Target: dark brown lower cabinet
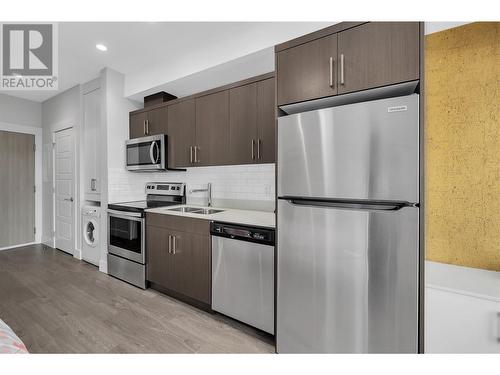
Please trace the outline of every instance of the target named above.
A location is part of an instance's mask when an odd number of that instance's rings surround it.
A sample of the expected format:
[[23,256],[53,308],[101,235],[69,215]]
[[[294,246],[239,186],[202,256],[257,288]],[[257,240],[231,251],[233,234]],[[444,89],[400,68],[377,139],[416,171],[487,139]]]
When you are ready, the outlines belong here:
[[201,235],[192,233],[174,231],[172,235],[175,242],[175,248],[171,258],[173,258],[175,279],[172,286],[173,290],[196,300],[211,305],[211,271],[210,236]]
[[169,231],[163,228],[152,226],[148,226],[146,231],[147,251],[147,280],[160,285],[170,285],[172,282],[171,278],[173,273],[173,260],[169,255],[167,246]]
[[152,287],[187,302],[206,309],[210,309],[211,301],[211,246],[209,228],[209,222],[205,220],[187,218],[176,216],[148,213],[146,218],[147,280],[152,283]]

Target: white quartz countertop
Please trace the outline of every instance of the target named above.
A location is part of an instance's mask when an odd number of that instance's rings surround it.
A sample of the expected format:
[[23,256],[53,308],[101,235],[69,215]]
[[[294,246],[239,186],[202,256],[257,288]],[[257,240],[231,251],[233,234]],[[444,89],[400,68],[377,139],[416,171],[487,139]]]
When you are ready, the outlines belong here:
[[431,261],[426,261],[425,266],[425,279],[426,287],[431,288],[445,290],[453,292],[492,300],[500,302],[500,272],[477,269],[466,267],[440,263]]
[[[217,207],[210,207],[187,204],[189,205],[180,205],[165,207],[147,209],[146,212],[179,216],[216,221],[239,224],[272,228],[275,228],[275,213],[271,212],[252,210],[244,210],[231,208]],[[202,214],[174,211],[170,209],[180,207],[182,206],[209,209],[222,210],[222,212],[211,214]]]

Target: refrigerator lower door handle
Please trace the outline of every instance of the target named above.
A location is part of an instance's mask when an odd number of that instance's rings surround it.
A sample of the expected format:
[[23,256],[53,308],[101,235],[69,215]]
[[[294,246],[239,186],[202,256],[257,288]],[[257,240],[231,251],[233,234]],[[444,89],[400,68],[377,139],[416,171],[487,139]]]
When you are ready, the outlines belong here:
[[360,200],[338,199],[321,199],[305,198],[284,197],[280,198],[286,200],[291,204],[301,206],[332,208],[343,208],[363,210],[371,210],[394,211],[406,207],[418,206],[417,204],[413,204],[409,202],[399,201],[368,201]]

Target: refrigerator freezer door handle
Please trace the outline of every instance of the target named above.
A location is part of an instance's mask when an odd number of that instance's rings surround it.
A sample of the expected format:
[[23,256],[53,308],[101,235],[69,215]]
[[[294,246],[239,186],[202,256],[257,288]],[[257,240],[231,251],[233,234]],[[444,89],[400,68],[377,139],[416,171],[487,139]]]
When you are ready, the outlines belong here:
[[280,198],[286,200],[293,205],[313,207],[332,208],[343,208],[363,210],[376,210],[391,211],[398,210],[404,207],[412,207],[417,205],[408,202],[398,201],[367,201],[359,200],[337,199],[316,199],[306,198],[284,197]]

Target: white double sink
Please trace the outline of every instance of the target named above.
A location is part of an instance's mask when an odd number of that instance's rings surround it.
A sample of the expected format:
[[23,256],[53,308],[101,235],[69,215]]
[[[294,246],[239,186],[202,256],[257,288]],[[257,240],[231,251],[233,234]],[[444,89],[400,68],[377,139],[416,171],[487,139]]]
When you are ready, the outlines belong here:
[[209,208],[193,207],[186,206],[182,206],[180,207],[165,209],[168,211],[174,211],[178,212],[187,213],[199,214],[208,215],[217,213],[224,212],[224,210],[221,210]]

